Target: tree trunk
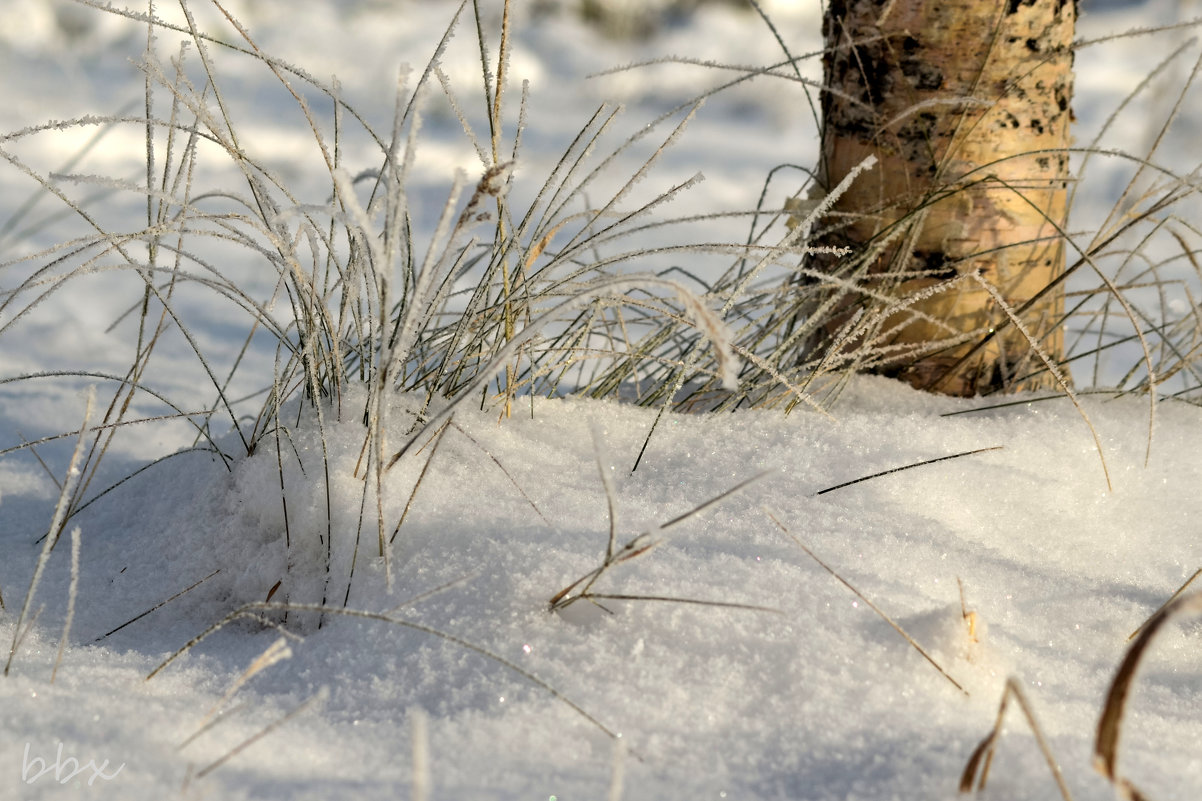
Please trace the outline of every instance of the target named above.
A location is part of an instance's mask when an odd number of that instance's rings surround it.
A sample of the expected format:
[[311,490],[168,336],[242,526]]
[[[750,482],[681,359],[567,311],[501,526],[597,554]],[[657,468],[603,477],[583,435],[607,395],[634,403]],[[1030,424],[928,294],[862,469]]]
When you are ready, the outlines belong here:
[[[860,176],[834,206],[818,244],[847,248],[842,257],[816,256],[817,269],[853,281],[856,289],[831,305],[838,310],[825,330],[826,347],[843,336],[843,348],[866,347],[872,369],[901,378],[918,387],[959,395],[1051,385],[1053,381],[1021,330],[1025,328],[1052,362],[1062,356],[1063,293],[1046,289],[1065,268],[1061,232],[1066,210],[1075,0],[829,0],[824,23],[825,41],[821,186],[834,187],[868,155],[876,155],[878,166]],[[1011,323],[1002,303],[1019,313],[1022,326]]]

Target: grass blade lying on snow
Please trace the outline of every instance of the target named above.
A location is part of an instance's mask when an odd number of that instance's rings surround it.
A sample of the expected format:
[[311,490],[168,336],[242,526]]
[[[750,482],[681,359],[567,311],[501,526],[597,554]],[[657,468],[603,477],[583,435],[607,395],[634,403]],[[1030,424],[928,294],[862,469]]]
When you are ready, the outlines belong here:
[[602,446],[602,437],[598,424],[594,421],[590,421],[589,428],[598,472],[606,498],[609,533],[605,557],[605,562],[611,561],[615,552],[617,523],[617,506],[616,493],[612,473],[612,463],[603,455]]
[[945,678],[962,693],[969,695],[968,691],[946,672],[942,666],[931,656],[898,624],[862,593],[823,561],[817,555],[786,528],[771,512],[764,510],[768,517],[775,523],[777,527],[820,566],[862,600],[867,606],[887,623],[929,663]]
[[782,610],[771,607],[750,604],[702,599],[649,595],[598,593],[590,592],[587,597],[592,600],[650,601],[725,608],[749,611],[766,612],[781,615],[785,614]]
[[[653,529],[642,532],[627,542],[622,548],[614,550],[612,539],[608,540],[606,554],[601,565],[560,590],[549,601],[550,611],[562,610],[582,599],[592,600],[601,596],[591,592],[591,587],[614,566],[641,556],[662,544],[663,540],[656,535],[700,513],[766,476],[771,471],[766,471],[748,478],[725,491],[660,525]],[[729,605],[724,603],[713,603],[705,601],[665,598],[647,598],[647,600],[679,600],[683,602],[716,605]],[[607,597],[616,598],[620,596],[611,595]],[[583,584],[583,589],[575,590]]]
[[944,456],[886,470],[829,487],[813,494],[817,496],[863,482],[909,469],[928,465],[975,454],[1003,449],[1005,446],[993,446]]
[[[460,637],[433,627],[380,613],[345,608],[306,604],[268,603],[251,603],[238,608],[194,638],[167,658],[146,677],[146,681],[150,680],[184,654],[209,636],[235,620],[248,618],[273,625],[259,612],[305,612],[348,617],[378,621],[425,633],[469,650],[514,672],[549,693],[553,698],[569,707],[588,722],[611,738],[617,740],[622,736],[608,727],[548,683],[506,658]],[[303,639],[296,635],[290,634],[293,639]],[[286,630],[276,625],[278,629],[287,634]]]
[[189,592],[215,576],[220,572],[219,568],[186,588],[178,592],[125,622],[120,625],[96,638],[93,643],[98,642],[112,635],[152,613],[164,606]]
[[313,706],[324,704],[329,696],[329,688],[324,686],[319,691],[277,720],[268,725],[255,734],[240,743],[232,749],[197,772],[194,778],[201,779],[221,766],[256,742],[272,733]]

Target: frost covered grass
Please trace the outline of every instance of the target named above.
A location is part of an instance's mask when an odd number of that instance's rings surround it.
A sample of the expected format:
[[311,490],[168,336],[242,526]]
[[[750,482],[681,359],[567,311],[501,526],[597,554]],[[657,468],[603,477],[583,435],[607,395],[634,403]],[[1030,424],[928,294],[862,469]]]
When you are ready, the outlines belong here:
[[[644,256],[642,248],[595,258],[683,187],[674,187],[631,209],[622,202],[680,131],[689,114],[609,198],[593,208],[584,201],[632,139],[594,164],[589,160],[618,111],[603,104],[577,135],[524,211],[509,202],[514,166],[519,161],[525,97],[517,101],[517,121],[508,119],[509,8],[504,5],[496,55],[490,54],[482,8],[462,2],[421,73],[399,77],[392,129],[381,136],[329,86],[264,53],[245,28],[222,9],[233,43],[204,31],[186,2],[178,22],[126,11],[121,14],[147,26],[144,117],[85,118],[17,132],[13,140],[64,129],[144,126],[146,160],[145,183],[79,174],[39,174],[16,158],[9,159],[95,232],[32,253],[7,266],[26,275],[6,296],[9,329],[63,285],[96,272],[123,273],[143,285],[123,317],[135,332],[134,361],[120,374],[39,373],[18,377],[18,382],[78,376],[106,380],[119,386],[98,424],[106,433],[79,468],[86,474],[51,540],[56,539],[80,505],[109,442],[120,428],[143,421],[130,410],[136,395],[150,395],[196,428],[196,442],[227,461],[273,447],[281,468],[290,435],[280,410],[294,396],[304,396],[324,428],[322,397],[335,399],[336,415],[362,416],[368,427],[354,475],[362,480],[364,519],[379,511],[383,477],[413,445],[427,441],[463,401],[498,397],[507,416],[517,395],[558,394],[561,381],[622,347],[618,337],[663,314],[699,327],[715,344],[715,370],[726,384],[733,381],[733,358],[716,314],[679,280],[651,275],[616,275],[615,266]],[[326,174],[321,202],[307,202],[279,169],[253,155],[225,98],[220,69],[226,57],[241,58],[270,73],[294,102]],[[435,92],[459,122],[480,160],[478,180],[458,173],[435,219],[422,219],[428,203],[413,209],[408,185],[422,150],[422,110]],[[473,9],[486,109],[487,136],[477,136],[441,66],[446,46]],[[202,409],[180,406],[155,390],[151,360],[169,336],[195,360],[213,401]],[[105,226],[63,189],[69,184],[98,185],[118,199],[131,194],[145,202],[145,228],[132,231]],[[211,315],[212,303],[194,299],[199,291],[244,316],[241,348],[218,355],[205,345],[195,314]],[[422,394],[424,401],[397,425],[405,438],[388,443],[385,396],[398,391]],[[343,163],[352,125],[376,153],[379,165],[353,172]],[[162,61],[154,42],[168,32],[188,37],[176,56]],[[353,411],[341,402],[348,383],[365,385],[369,393]],[[378,513],[368,526],[386,563],[386,522]],[[216,445],[213,426],[232,429],[234,448]],[[330,572],[334,535],[326,526],[324,568]],[[330,130],[313,113],[318,101],[331,109]],[[225,265],[249,262],[255,275],[235,274]],[[287,499],[282,497],[286,543],[292,547]],[[428,410],[436,396],[451,402],[435,415]],[[232,174],[241,179],[241,191],[220,181]],[[252,282],[271,288],[267,297],[256,296]],[[316,468],[329,475],[324,456]]]
[[[537,90],[517,89],[520,12],[506,3],[410,8],[424,59],[397,79],[385,110],[350,101],[351,87],[313,77],[217,4],[188,2],[152,13],[76,8],[142,39],[140,107],[14,129],[0,144],[31,200],[4,205],[0,333],[5,350],[4,566],[0,570],[6,663],[0,777],[48,794],[29,761],[63,751],[83,762],[103,751],[128,767],[105,785],[130,797],[612,797],[952,797],[958,782],[1031,798],[1108,797],[1110,785],[1089,771],[1096,727],[1107,776],[1161,799],[1185,798],[1202,783],[1192,752],[1196,676],[1185,639],[1163,623],[1193,610],[1188,594],[1150,619],[1112,684],[1126,640],[1196,567],[1196,409],[1194,262],[1194,167],[1155,160],[1178,129],[1158,122],[1139,160],[1113,153],[1104,136],[1128,117],[1106,119],[1080,155],[1079,180],[1098,169],[1120,199],[1114,209],[1084,206],[1069,362],[1079,384],[1113,388],[1074,395],[1092,438],[1063,395],[1004,403],[933,398],[854,373],[883,356],[871,344],[802,357],[798,345],[821,319],[794,324],[814,299],[793,281],[821,208],[798,206],[805,171],[781,167],[734,213],[690,200],[702,188],[686,130],[751,78],[805,84],[812,59],[733,68],[731,59],[659,60],[618,74],[684,68],[690,81],[734,70],[735,85],[673,99],[627,132],[617,105],[575,103],[554,147],[532,116]],[[1181,50],[1126,94],[1119,111],[1139,104],[1190,50]],[[1172,85],[1166,120],[1189,114],[1190,75]],[[1138,659],[1147,667],[1137,715],[1124,714]],[[1002,729],[1013,701],[1037,727]],[[83,414],[73,393],[95,383],[98,400]],[[1149,438],[1147,399],[1166,401]],[[267,116],[287,120],[288,136],[266,135]],[[766,29],[768,46],[789,48],[781,31]],[[1097,287],[1078,278],[1097,266]]]

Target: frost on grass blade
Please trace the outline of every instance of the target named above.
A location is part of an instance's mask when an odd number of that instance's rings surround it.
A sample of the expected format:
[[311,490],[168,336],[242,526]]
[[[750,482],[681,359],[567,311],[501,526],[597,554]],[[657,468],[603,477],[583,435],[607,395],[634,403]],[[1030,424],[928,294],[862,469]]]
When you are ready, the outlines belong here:
[[5,676],[9,674],[21,640],[24,635],[26,622],[29,618],[37,587],[48,563],[52,551],[60,536],[67,519],[68,509],[75,500],[74,490],[81,476],[81,466],[85,443],[89,440],[92,411],[95,398],[95,387],[91,387],[88,392],[83,420],[61,489],[49,530],[42,543],[42,547],[35,566],[32,578],[14,628],[13,638],[3,672]]

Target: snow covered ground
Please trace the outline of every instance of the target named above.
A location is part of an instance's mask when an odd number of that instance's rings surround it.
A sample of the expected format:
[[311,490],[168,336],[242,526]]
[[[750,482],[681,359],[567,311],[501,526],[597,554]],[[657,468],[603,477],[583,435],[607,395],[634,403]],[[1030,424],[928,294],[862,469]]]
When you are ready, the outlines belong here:
[[[992,402],[928,397],[882,379],[857,378],[827,417],[809,410],[670,417],[658,427],[636,473],[629,473],[655,412],[607,402],[545,399],[500,425],[495,412],[459,411],[426,472],[392,550],[390,590],[379,560],[350,561],[355,535],[374,547],[375,526],[358,531],[362,484],[352,478],[364,438],[361,394],[325,409],[330,495],[321,474],[321,437],[308,417],[294,429],[282,480],[273,448],[227,466],[209,453],[180,453],[139,474],[79,514],[79,580],[72,590],[70,535],[56,545],[31,607],[38,615],[0,682],[0,799],[167,799],[952,799],[971,752],[992,727],[1008,676],[1020,684],[1075,799],[1110,799],[1114,790],[1091,766],[1095,725],[1129,635],[1202,565],[1199,410],[1185,403],[1160,403],[1149,457],[1147,400],[1085,396],[1113,488],[1086,423],[1065,398],[986,409]],[[717,4],[676,20],[645,42],[604,39],[567,11],[519,14],[512,75],[532,82],[524,171],[543,173],[602,99],[620,97],[628,133],[722,79],[711,69],[667,64],[585,81],[585,74],[665,54],[740,64],[777,61],[780,46],[753,16]],[[16,5],[22,25],[0,28],[0,130],[139,107],[144,27],[74,4],[31,0]],[[252,0],[227,4],[267,51],[316,75],[337,74],[350,101],[387,130],[400,63],[424,64],[453,11],[447,3],[347,1],[304,5]],[[814,163],[813,123],[795,87],[765,80],[711,99],[648,182],[663,187],[703,170],[707,181],[674,202],[678,212],[754,207],[767,171],[781,162]],[[1120,769],[1155,800],[1195,799],[1202,790],[1202,698],[1195,626],[1170,626],[1146,654],[1123,730]],[[138,296],[124,280],[103,272],[74,281],[0,335],[0,379],[48,369],[124,370],[133,347],[130,324],[105,330]],[[0,454],[0,656],[6,657],[74,440],[38,447]],[[225,85],[249,147],[267,151],[303,195],[328,191],[298,118],[260,64],[230,60]],[[1084,139],[1188,30],[1082,48],[1076,109]],[[0,384],[0,450],[81,425],[87,381],[53,379]],[[63,166],[92,133],[77,126],[0,145],[43,169],[138,178],[142,142],[134,126],[113,131],[80,165]],[[1018,708],[1010,705],[985,798],[1055,799],[1061,795]],[[548,612],[549,600],[604,559],[611,524],[598,462],[613,480],[618,547],[645,531],[657,547],[611,569],[594,591],[716,603],[615,599]],[[34,185],[7,167],[0,182],[0,263],[53,241],[52,203],[21,210]],[[290,615],[283,629],[244,619],[215,632],[146,681],[165,659],[240,604],[265,601],[284,577],[292,602],[330,600],[377,617]],[[96,490],[191,442],[186,425],[166,422],[129,429],[116,440]],[[417,189],[440,205],[451,170],[479,163],[452,116],[430,118]],[[1083,3],[1082,38],[1188,18],[1191,5]],[[1162,91],[1120,117],[1105,144],[1143,153],[1174,96]],[[816,49],[820,17],[816,2],[764,3],[794,53]],[[1072,226],[1089,229],[1122,191],[1123,168],[1099,163],[1100,180],[1081,199]],[[184,347],[155,365],[157,386],[183,402],[205,380]],[[244,335],[225,305],[199,306],[204,348],[236,352]],[[481,82],[470,25],[446,58],[449,79],[468,98]],[[386,475],[384,519],[400,519],[424,463],[412,459]],[[1193,103],[1160,159],[1189,172],[1199,117]],[[982,449],[971,455],[818,492],[906,464]],[[943,668],[943,675],[864,601],[887,613]],[[757,475],[750,485],[668,528],[660,526]],[[1193,45],[1169,70],[1184,80],[1199,52]],[[638,167],[638,148],[614,172],[622,180]],[[128,206],[98,205],[114,227]],[[393,419],[403,420],[414,399],[396,397]],[[333,568],[327,580],[322,554],[333,531]],[[73,595],[73,618],[60,661],[60,639]],[[207,9],[205,30],[229,30]],[[161,51],[175,52],[173,35],[159,33]],[[349,142],[348,162],[372,156]],[[290,573],[282,540],[296,542]],[[860,592],[833,578],[806,549]]]

